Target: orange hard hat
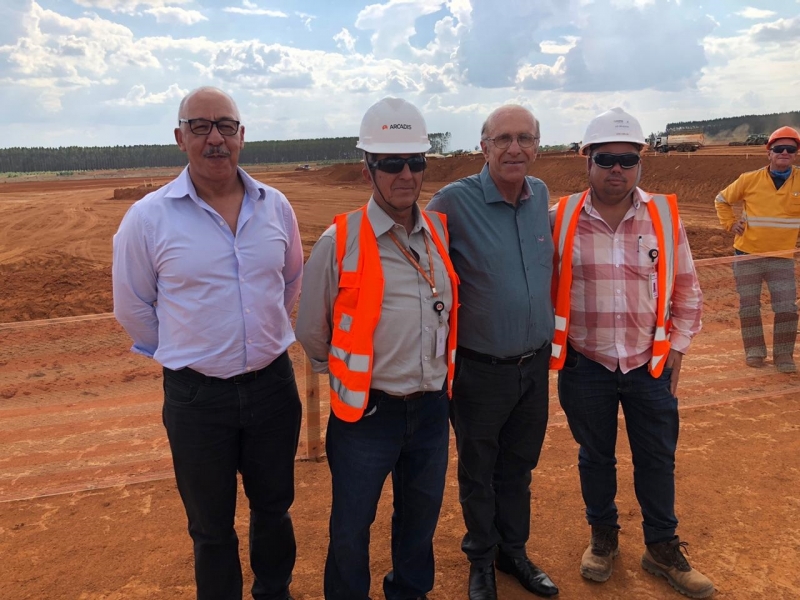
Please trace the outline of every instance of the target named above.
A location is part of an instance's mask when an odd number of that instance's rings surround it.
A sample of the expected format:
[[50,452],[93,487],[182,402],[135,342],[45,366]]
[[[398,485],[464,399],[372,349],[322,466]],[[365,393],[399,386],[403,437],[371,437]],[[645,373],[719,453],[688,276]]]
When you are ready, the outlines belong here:
[[800,146],[800,133],[792,127],[784,126],[774,131],[769,138],[767,145],[767,149],[770,149],[774,142],[779,139],[793,139]]

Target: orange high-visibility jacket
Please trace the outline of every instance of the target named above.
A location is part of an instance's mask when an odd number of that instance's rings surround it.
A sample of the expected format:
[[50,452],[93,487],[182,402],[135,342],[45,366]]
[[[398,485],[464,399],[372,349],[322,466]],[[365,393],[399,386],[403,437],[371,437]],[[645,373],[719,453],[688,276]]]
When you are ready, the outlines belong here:
[[[366,206],[351,212],[337,215],[334,220],[336,227],[336,251],[339,273],[339,291],[333,306],[332,324],[333,329],[329,355],[330,401],[331,408],[337,417],[348,422],[359,421],[367,405],[373,365],[373,336],[381,315],[384,281],[377,240],[368,219]],[[420,212],[430,228],[432,239],[446,268],[452,291],[452,305],[449,315],[449,330],[446,357],[448,367],[447,380],[448,395],[452,393],[456,345],[458,296],[457,291],[458,280],[442,238],[449,244],[445,215],[433,212]]]
[[[679,218],[676,195],[648,194],[652,198],[646,205],[656,233],[659,257],[656,264],[658,293],[656,323],[652,357],[649,363],[649,370],[653,377],[659,377],[663,371],[670,348],[669,335],[670,323],[669,314],[677,264],[677,251],[679,228]],[[572,276],[572,257],[574,236],[580,214],[589,190],[560,198],[557,207],[553,233],[555,247],[553,277],[551,290],[555,312],[555,332],[550,363],[550,369],[560,370],[565,362],[569,323]]]

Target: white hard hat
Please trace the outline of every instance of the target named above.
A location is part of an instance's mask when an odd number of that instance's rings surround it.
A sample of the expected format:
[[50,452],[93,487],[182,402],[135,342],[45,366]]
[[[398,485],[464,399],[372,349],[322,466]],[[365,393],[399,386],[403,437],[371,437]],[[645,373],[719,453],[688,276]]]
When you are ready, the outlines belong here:
[[428,137],[426,123],[421,113],[414,105],[400,98],[386,97],[369,108],[363,118],[360,129],[359,139],[356,147],[367,152],[377,154],[410,154],[427,152],[431,146]]
[[580,155],[587,155],[592,145],[616,142],[627,142],[644,146],[646,142],[638,120],[618,106],[598,115],[591,120],[586,130],[580,150]]

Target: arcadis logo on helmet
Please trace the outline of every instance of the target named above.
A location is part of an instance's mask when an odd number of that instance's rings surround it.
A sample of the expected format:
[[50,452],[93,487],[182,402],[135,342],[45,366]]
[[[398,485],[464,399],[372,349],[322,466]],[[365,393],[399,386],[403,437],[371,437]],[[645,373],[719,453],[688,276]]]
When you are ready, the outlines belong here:
[[[409,124],[393,124],[388,128],[391,129],[398,129],[411,130],[412,126]],[[386,127],[385,125],[384,128]]]

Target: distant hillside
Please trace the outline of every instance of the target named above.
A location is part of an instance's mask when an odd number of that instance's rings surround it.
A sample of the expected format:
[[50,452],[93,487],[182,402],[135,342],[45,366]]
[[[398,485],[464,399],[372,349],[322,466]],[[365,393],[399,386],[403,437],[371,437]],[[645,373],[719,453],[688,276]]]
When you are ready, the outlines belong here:
[[699,121],[689,121],[668,123],[665,130],[669,133],[675,133],[680,131],[695,130],[702,131],[706,137],[706,143],[724,143],[743,140],[750,134],[770,133],[782,126],[788,125],[800,129],[800,110],[791,112],[775,113],[763,115],[748,115],[722,118]]

